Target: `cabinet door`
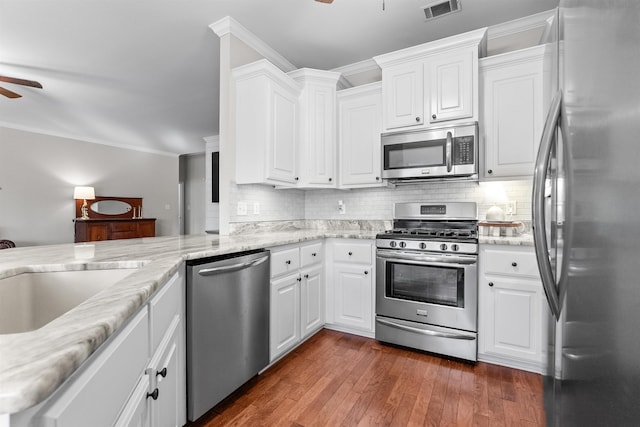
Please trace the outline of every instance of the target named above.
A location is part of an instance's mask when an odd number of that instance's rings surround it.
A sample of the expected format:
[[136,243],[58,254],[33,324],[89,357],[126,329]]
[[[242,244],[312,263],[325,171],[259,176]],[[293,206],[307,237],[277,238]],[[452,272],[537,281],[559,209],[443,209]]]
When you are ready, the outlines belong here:
[[386,68],[382,71],[384,115],[384,126],[386,130],[402,127],[420,125],[424,123],[424,98],[423,75],[423,65],[420,61],[416,63],[407,64]]
[[321,327],[324,323],[324,287],[322,271],[322,266],[318,266],[313,268],[307,269],[302,271],[301,292],[300,302],[301,308],[301,334],[303,338],[308,336],[313,332]]
[[481,308],[479,340],[481,353],[495,354],[512,358],[539,363],[543,362],[542,351],[542,290],[539,281],[508,278],[495,278],[488,276],[481,280]]
[[138,227],[137,228],[137,237],[155,237],[155,220],[142,220],[137,222]]
[[[276,84],[272,84],[270,124],[271,125],[270,146],[267,152],[267,179],[294,183],[296,179],[296,124],[297,116],[296,111],[297,105],[297,98],[288,91]],[[240,156],[244,155],[249,156],[253,154],[249,153],[236,153]]]
[[429,59],[427,63],[428,69],[427,77],[428,81],[430,104],[430,113],[429,122],[434,123],[442,121],[473,117],[473,50],[464,50],[464,51],[448,55],[439,55]]
[[149,375],[144,375],[140,380],[130,397],[128,402],[113,427],[149,427],[153,426],[150,419],[149,412],[149,403],[152,399],[148,397],[149,379]]
[[539,61],[517,64],[499,68],[490,68],[482,72],[483,98],[483,118],[485,137],[485,166],[483,170],[483,177],[499,177],[532,176],[540,137],[542,132],[544,108],[543,103],[543,71],[542,56]]
[[182,324],[179,316],[176,315],[157,353],[159,357],[150,374],[155,376],[156,386],[158,390],[158,398],[152,402],[152,426],[157,427],[181,427],[186,420],[182,419],[183,409],[186,405],[184,397],[185,390],[184,385],[184,361],[182,360],[181,345],[182,334],[181,330]]
[[292,347],[300,340],[300,276],[297,274],[293,274],[271,282],[270,339],[270,358],[272,361]]
[[362,92],[356,92],[352,95],[339,97],[339,140],[340,188],[346,188],[369,187],[382,185],[381,174],[381,116],[382,102],[379,90]]
[[357,266],[346,264],[335,264],[333,277],[334,307],[334,322],[339,325],[370,331],[373,331],[373,284],[371,267],[367,266]]
[[108,224],[104,223],[99,224],[90,224],[86,227],[88,227],[88,241],[100,241],[109,239],[109,233]]

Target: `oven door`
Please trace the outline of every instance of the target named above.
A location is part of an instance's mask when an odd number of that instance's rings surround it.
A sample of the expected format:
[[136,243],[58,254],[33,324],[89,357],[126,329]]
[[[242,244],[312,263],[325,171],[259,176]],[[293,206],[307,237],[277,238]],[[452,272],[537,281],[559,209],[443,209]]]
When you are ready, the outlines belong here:
[[376,287],[376,315],[468,331],[477,332],[477,255],[428,253],[378,249],[376,264],[377,268]]

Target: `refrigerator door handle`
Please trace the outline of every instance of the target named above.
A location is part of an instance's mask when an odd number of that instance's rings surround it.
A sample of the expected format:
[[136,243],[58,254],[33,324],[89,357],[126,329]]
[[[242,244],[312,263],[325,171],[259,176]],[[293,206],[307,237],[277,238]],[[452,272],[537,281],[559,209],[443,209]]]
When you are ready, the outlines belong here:
[[561,92],[557,91],[553,99],[545,123],[538,152],[534,171],[532,201],[532,224],[535,252],[543,286],[550,309],[557,321],[561,312],[559,291],[554,278],[548,252],[549,247],[546,236],[544,208],[544,200],[545,182],[547,175],[547,167],[553,145],[555,132],[560,118],[561,102]]

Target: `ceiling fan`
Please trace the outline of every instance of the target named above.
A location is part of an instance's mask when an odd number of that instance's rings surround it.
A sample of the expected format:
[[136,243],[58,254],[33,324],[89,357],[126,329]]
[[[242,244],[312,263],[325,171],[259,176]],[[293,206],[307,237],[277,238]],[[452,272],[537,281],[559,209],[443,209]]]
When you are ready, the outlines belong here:
[[[0,82],[4,82],[14,84],[38,88],[42,89],[42,85],[39,82],[30,80],[16,78],[5,76],[0,75]],[[0,94],[4,95],[5,97],[13,99],[16,98],[20,98],[22,95],[12,91],[0,86]]]
[[334,1],[332,0],[314,0],[318,2],[331,4]]

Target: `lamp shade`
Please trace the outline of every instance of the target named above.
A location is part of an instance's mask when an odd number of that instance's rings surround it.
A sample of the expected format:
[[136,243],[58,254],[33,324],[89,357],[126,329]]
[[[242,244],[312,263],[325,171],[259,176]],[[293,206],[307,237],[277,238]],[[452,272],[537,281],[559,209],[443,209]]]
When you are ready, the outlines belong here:
[[87,199],[91,200],[96,198],[95,197],[94,187],[80,186],[78,186],[74,188],[74,199],[83,199],[87,200]]

